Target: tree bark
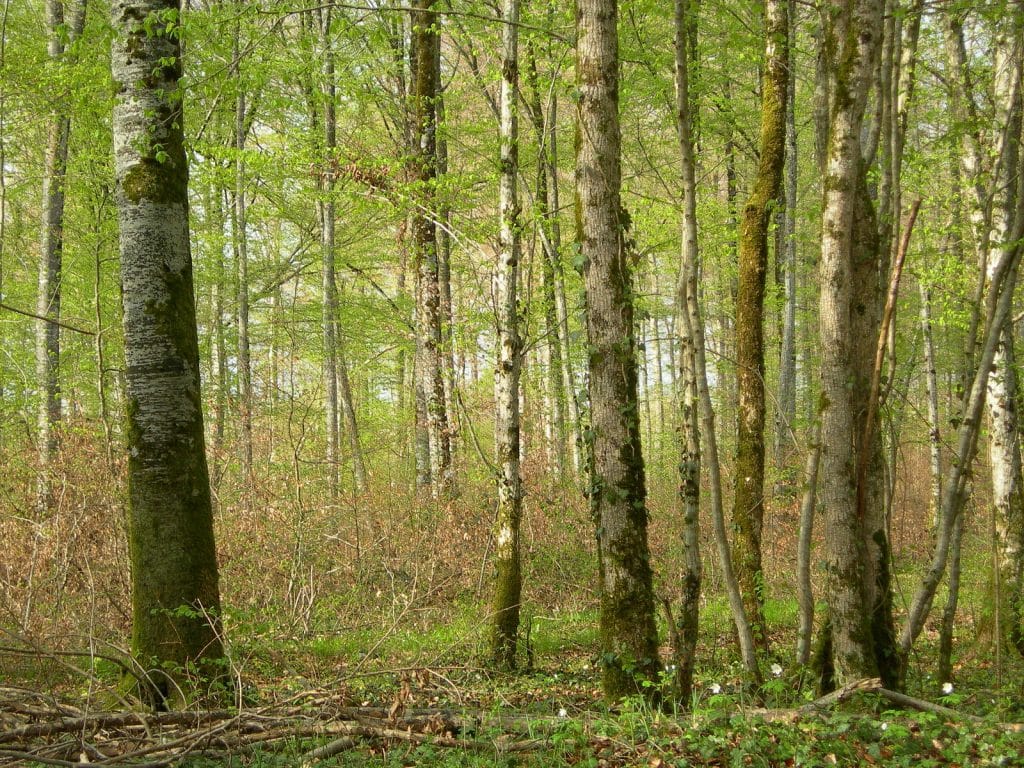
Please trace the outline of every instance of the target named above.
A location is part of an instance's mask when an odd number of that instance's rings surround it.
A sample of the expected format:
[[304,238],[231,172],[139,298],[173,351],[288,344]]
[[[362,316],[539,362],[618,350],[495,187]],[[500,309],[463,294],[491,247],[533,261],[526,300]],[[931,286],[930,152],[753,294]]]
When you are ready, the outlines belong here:
[[428,433],[432,493],[438,498],[448,498],[455,492],[445,394],[442,355],[443,342],[439,276],[438,245],[435,220],[437,175],[436,158],[436,104],[439,76],[435,48],[439,43],[436,13],[433,9],[434,0],[415,0],[412,13],[414,44],[414,106],[418,145],[414,154],[414,164],[418,192],[413,217],[413,237],[419,284],[419,303],[417,315],[417,332],[421,347],[420,376]]
[[[698,283],[699,261],[696,203],[696,165],[691,123],[692,109],[688,70],[695,54],[691,49],[689,57],[679,48],[679,24],[686,26],[691,42],[695,37],[688,0],[677,0],[675,11],[676,21],[676,124],[679,143],[684,199],[682,222],[682,268],[677,299],[677,330],[680,336],[680,386],[686,386],[683,370],[688,364],[685,358],[689,351],[693,358],[695,380],[691,384],[697,391],[700,423],[706,448],[704,452],[710,477],[711,509],[719,561],[744,665],[752,683],[759,684],[761,680],[753,632],[745,612],[741,591],[733,570],[725,519],[714,410],[708,381],[704,327]],[[680,460],[682,491],[690,496],[699,489],[688,488],[686,483],[692,483],[692,454],[689,450]],[[695,564],[691,564],[687,572],[692,574]],[[689,552],[687,556],[688,563],[695,555]],[[692,423],[687,429],[692,432],[695,428]]]
[[858,518],[856,500],[856,458],[853,447],[858,434],[850,385],[857,357],[852,335],[851,310],[855,285],[852,247],[855,235],[864,231],[863,225],[855,230],[864,173],[860,135],[871,78],[881,39],[882,4],[880,0],[858,0],[851,4],[832,4],[825,12],[829,24],[824,31],[825,60],[834,64],[830,76],[833,97],[824,181],[823,224],[820,269],[820,334],[823,407],[822,414],[821,500],[824,508],[826,592],[829,606],[835,684],[842,685],[857,679],[875,676],[878,668],[872,642],[870,597],[865,586],[867,569],[863,522]]
[[660,669],[647,529],[646,487],[638,411],[636,347],[630,277],[624,242],[625,216],[621,204],[621,138],[618,113],[618,45],[616,0],[579,0],[576,19],[577,40],[576,61],[579,132],[576,175],[577,219],[586,293],[591,419],[589,442],[592,478],[589,493],[593,518],[597,526],[603,691],[610,701],[630,694],[655,695],[655,687],[641,687],[642,680],[656,681]]
[[518,28],[520,8],[519,0],[505,0],[502,11],[503,25],[503,51],[500,108],[499,248],[493,280],[493,292],[497,307],[497,343],[494,379],[495,395],[495,448],[497,468],[497,501],[495,557],[497,569],[494,598],[494,620],[491,650],[492,660],[498,667],[515,669],[522,587],[520,540],[520,524],[522,513],[522,483],[520,475],[520,378],[523,350],[519,327],[519,287],[521,214],[517,188],[518,163]]
[[[252,423],[252,371],[250,351],[248,252],[245,154],[248,129],[248,113],[246,96],[240,73],[241,49],[240,28],[241,22],[240,16],[236,23],[233,50],[235,86],[237,90],[235,102],[234,146],[236,154],[235,163],[235,186],[231,221],[232,225],[233,245],[237,273],[238,365],[243,476],[246,488],[251,488],[253,456]],[[236,7],[236,12],[241,12],[241,8]]]
[[[795,112],[795,65],[788,67],[786,109],[784,210],[782,220],[782,246],[775,259],[782,261],[784,299],[780,353],[775,435],[775,461],[777,469],[784,470],[791,451],[795,449],[793,434],[796,417],[796,354],[797,260],[796,221],[798,163]],[[795,45],[796,27],[796,0],[787,0],[789,50]]]
[[699,259],[697,230],[695,164],[689,89],[689,67],[687,22],[692,12],[688,0],[675,0],[674,24],[676,123],[681,159],[681,177],[684,205],[681,227],[681,266],[676,298],[680,342],[678,390],[681,442],[679,495],[683,519],[682,539],[684,550],[683,570],[681,576],[682,598],[675,630],[678,641],[675,678],[678,700],[687,707],[692,697],[698,635],[702,571],[700,547],[701,411],[700,365],[703,355],[703,339],[698,294]]
[[177,0],[115,0],[112,4],[112,71],[117,90],[113,119],[117,206],[119,212],[121,273],[124,313],[132,603],[132,651],[151,673],[149,696],[168,705],[184,704],[180,699],[208,689],[199,681],[224,671],[216,665],[223,655],[217,568],[201,406],[198,345],[188,224],[187,169],[179,83],[181,64]]
[[764,617],[764,577],[761,554],[764,507],[765,417],[764,298],[768,258],[768,231],[771,219],[771,207],[778,196],[781,185],[786,142],[786,105],[789,74],[788,12],[786,0],[765,0],[765,65],[762,83],[762,116],[759,165],[751,195],[744,207],[739,234],[739,277],[736,308],[736,327],[738,402],[736,458],[732,518],[733,530],[733,559],[743,595],[745,610],[760,651],[767,651],[767,630]]

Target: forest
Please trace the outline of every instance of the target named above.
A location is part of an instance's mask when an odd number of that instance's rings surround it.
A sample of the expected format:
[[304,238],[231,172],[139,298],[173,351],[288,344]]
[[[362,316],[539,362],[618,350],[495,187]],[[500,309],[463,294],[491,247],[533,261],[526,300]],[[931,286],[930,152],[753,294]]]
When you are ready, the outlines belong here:
[[1024,765],[1024,509],[1016,338],[1024,323],[1017,277],[1024,241],[1024,0],[0,0],[0,766],[631,766]]

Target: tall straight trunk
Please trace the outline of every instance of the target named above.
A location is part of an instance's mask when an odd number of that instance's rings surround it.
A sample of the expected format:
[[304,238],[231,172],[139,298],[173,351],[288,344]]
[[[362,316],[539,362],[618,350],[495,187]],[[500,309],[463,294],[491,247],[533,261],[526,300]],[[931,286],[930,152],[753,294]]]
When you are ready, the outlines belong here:
[[630,277],[624,242],[624,214],[621,204],[621,139],[618,110],[617,0],[578,0],[576,20],[576,72],[578,92],[577,219],[586,293],[591,417],[590,445],[591,467],[590,503],[597,530],[603,691],[609,700],[632,694],[655,695],[655,689],[641,686],[642,680],[656,681],[660,669],[647,529],[646,487],[637,406],[637,365]]
[[941,502],[942,459],[941,452],[942,447],[937,370],[934,339],[931,316],[932,299],[930,290],[922,284],[920,288],[921,314],[921,322],[924,352],[926,395],[928,406],[930,484],[929,505],[933,529],[937,525],[939,509]]
[[178,0],[113,0],[112,73],[118,87],[113,115],[116,191],[120,230],[121,281],[123,290],[132,606],[132,651],[144,669],[156,671],[147,678],[147,695],[167,705],[183,705],[180,699],[208,689],[200,680],[223,672],[218,662],[223,658],[218,578],[209,481],[204,444],[199,357],[188,221],[187,168],[180,93],[181,49],[175,18]]
[[734,530],[733,559],[743,595],[746,613],[754,631],[755,642],[761,650],[767,650],[767,628],[764,622],[764,577],[761,554],[764,507],[765,416],[764,297],[768,258],[768,231],[771,217],[770,208],[778,196],[781,185],[786,142],[786,105],[789,74],[788,11],[786,0],[765,0],[765,64],[762,85],[762,116],[759,165],[751,194],[743,210],[739,233],[739,274],[736,327],[738,400],[739,406],[732,522]]
[[549,196],[545,116],[534,52],[532,45],[528,47],[527,84],[529,97],[529,113],[540,153],[535,186],[535,200],[543,258],[541,271],[544,330],[543,359],[544,363],[548,469],[555,477],[561,479],[566,465],[566,394],[562,371],[562,353],[556,295],[557,288],[555,272],[559,256],[555,242],[553,222]]
[[[782,261],[784,299],[780,351],[774,451],[776,467],[781,470],[785,468],[790,453],[795,447],[793,433],[796,417],[796,352],[797,266],[796,216],[798,169],[797,141],[795,115],[796,66],[788,66],[786,103],[784,208],[782,220],[782,246],[776,258]],[[794,47],[796,35],[796,0],[787,0],[788,32],[790,51]]]
[[[457,394],[457,381],[455,367],[455,348],[456,340],[451,280],[451,242],[452,213],[449,195],[443,195],[439,202],[437,235],[438,241],[438,287],[442,332],[442,341],[440,353],[442,360],[445,410],[448,421],[448,443],[453,474],[459,423],[458,410],[456,406]],[[434,45],[435,69],[438,80],[438,90],[435,107],[437,126],[436,148],[438,178],[443,179],[448,172],[448,144],[447,140],[445,98],[444,91],[441,87],[441,46],[439,36]]]
[[237,67],[240,60],[240,29],[236,26],[234,44],[235,72],[237,92],[235,108],[234,147],[236,151],[234,201],[232,212],[232,225],[233,247],[237,272],[238,366],[243,475],[246,487],[251,487],[253,458],[252,425],[252,381],[249,324],[249,296],[246,182],[244,155],[248,130],[246,97]]
[[415,0],[412,14],[414,41],[414,83],[413,96],[418,143],[414,162],[419,191],[413,216],[413,238],[419,282],[419,302],[417,314],[417,330],[421,351],[421,383],[429,441],[430,468],[432,493],[440,499],[454,494],[454,480],[450,444],[449,421],[445,401],[442,322],[437,233],[435,220],[437,175],[436,158],[436,103],[439,86],[438,58],[435,51],[439,38],[434,0]]
[[[331,499],[336,500],[339,493],[340,459],[340,422],[338,388],[338,295],[335,270],[336,210],[334,197],[335,176],[328,171],[321,176],[321,199],[318,205],[322,256],[322,313],[324,356],[323,364],[326,430],[326,459],[328,475],[328,487]],[[334,54],[331,33],[333,5],[329,3],[320,13],[320,31],[323,54],[322,72],[324,80],[322,86],[324,115],[323,130],[323,149],[328,165],[333,158],[336,147],[336,91]]]
[[[36,374],[41,393],[38,414],[38,445],[40,470],[37,505],[40,512],[45,512],[52,505],[50,471],[52,459],[58,447],[57,428],[61,419],[60,362],[60,329],[65,189],[71,122],[67,104],[57,104],[49,117],[48,135],[44,164],[42,198],[42,218],[38,280],[36,346]],[[86,2],[78,0],[69,27],[65,29],[64,0],[46,0],[46,11],[48,37],[47,52],[53,66],[59,66],[65,57],[64,35],[68,34],[71,41],[78,37],[84,24]]]
[[225,311],[224,300],[226,285],[224,242],[224,201],[220,189],[214,189],[211,197],[213,201],[211,210],[217,232],[214,242],[216,253],[216,258],[214,270],[215,275],[213,289],[213,346],[215,377],[217,383],[214,409],[214,477],[218,477],[217,464],[224,441],[227,404],[229,385],[224,315]]
[[824,188],[822,239],[820,270],[820,339],[823,406],[822,415],[821,499],[825,510],[825,573],[832,641],[831,663],[837,685],[877,674],[878,669],[873,648],[869,597],[864,586],[866,559],[863,532],[856,505],[856,459],[853,448],[857,435],[854,404],[849,386],[855,354],[852,342],[851,310],[853,295],[853,235],[863,168],[860,137],[865,107],[881,36],[882,0],[858,0],[846,6],[833,7],[823,35],[826,61],[834,62],[831,74],[834,104],[831,110]]
[[518,288],[521,248],[520,244],[521,214],[517,189],[518,163],[518,46],[519,0],[505,0],[502,11],[503,25],[503,52],[500,109],[499,249],[493,281],[493,291],[497,305],[497,356],[495,370],[495,447],[497,468],[496,575],[493,611],[494,615],[491,653],[494,664],[507,669],[515,668],[522,584],[520,542],[520,524],[522,513],[522,483],[520,474],[520,376],[522,365],[522,341],[519,330]]
[[676,680],[678,698],[684,706],[691,700],[696,659],[702,574],[700,547],[700,494],[701,456],[700,428],[701,400],[698,365],[703,363],[703,337],[698,296],[699,257],[697,231],[695,165],[692,135],[692,117],[690,108],[687,21],[692,12],[688,0],[674,0],[676,126],[680,149],[684,205],[681,229],[681,266],[676,297],[676,308],[681,346],[678,384],[681,442],[679,494],[683,517],[682,539],[684,548],[684,562],[681,576],[682,598],[674,637],[678,637]]

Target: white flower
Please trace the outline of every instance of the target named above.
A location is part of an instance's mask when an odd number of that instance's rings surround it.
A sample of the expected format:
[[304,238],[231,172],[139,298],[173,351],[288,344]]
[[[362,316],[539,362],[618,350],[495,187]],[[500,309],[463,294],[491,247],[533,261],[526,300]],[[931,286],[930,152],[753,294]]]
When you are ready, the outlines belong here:
[[567,717],[567,709],[563,707],[559,709],[558,714],[559,718],[563,718]]
[[885,731],[886,730],[888,729],[889,725],[887,722],[883,722],[880,726],[881,730]]
[[710,685],[710,690],[712,694],[719,694],[722,689],[719,683],[715,682]]
[[773,676],[778,677],[782,675],[783,669],[781,665],[777,663],[773,663],[770,668],[771,673],[772,672]]
[[944,695],[948,695],[952,694],[954,690],[954,685],[950,682],[945,682],[942,686],[942,691]]

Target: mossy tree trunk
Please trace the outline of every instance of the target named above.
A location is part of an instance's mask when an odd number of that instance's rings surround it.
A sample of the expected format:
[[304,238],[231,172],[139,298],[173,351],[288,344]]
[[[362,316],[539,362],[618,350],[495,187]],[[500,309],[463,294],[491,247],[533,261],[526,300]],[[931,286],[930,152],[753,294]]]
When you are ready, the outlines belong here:
[[419,379],[422,392],[423,412],[427,428],[431,489],[437,498],[448,498],[455,492],[444,380],[442,321],[436,216],[435,212],[437,199],[436,102],[439,86],[438,57],[435,52],[439,42],[438,17],[433,8],[434,0],[415,0],[412,13],[413,33],[413,102],[417,143],[414,154],[416,202],[413,218],[413,240],[418,282],[417,323]]
[[132,652],[150,673],[150,695],[157,704],[174,705],[195,693],[223,656],[217,567],[200,395],[199,359],[188,220],[187,165],[182,132],[181,65],[177,0],[114,0],[111,11],[113,27],[112,68],[117,90],[113,123],[125,343],[130,546],[132,597]]
[[621,203],[621,139],[618,110],[617,0],[578,0],[576,20],[577,32],[576,69],[578,91],[577,192],[577,224],[585,282],[591,416],[589,443],[591,467],[590,503],[596,529],[599,562],[600,622],[603,691],[610,700],[637,693],[654,694],[655,688],[642,688],[642,680],[656,680],[660,670],[647,530],[646,484],[640,437],[633,302],[624,239],[626,219]]
[[736,329],[738,402],[736,458],[732,520],[734,530],[733,559],[743,594],[745,608],[759,649],[767,651],[767,631],[764,621],[764,576],[762,567],[761,546],[764,511],[765,420],[764,299],[768,257],[768,231],[771,218],[771,207],[779,195],[785,154],[786,121],[785,117],[788,83],[788,10],[786,0],[765,0],[765,64],[762,82],[762,105],[759,165],[751,194],[743,209],[739,235],[739,275],[736,306]]

